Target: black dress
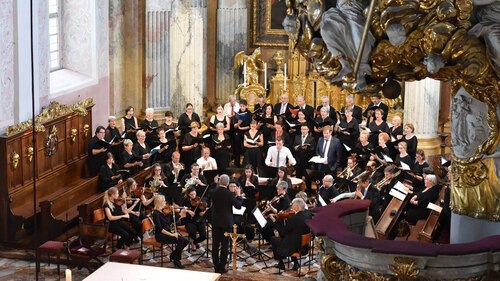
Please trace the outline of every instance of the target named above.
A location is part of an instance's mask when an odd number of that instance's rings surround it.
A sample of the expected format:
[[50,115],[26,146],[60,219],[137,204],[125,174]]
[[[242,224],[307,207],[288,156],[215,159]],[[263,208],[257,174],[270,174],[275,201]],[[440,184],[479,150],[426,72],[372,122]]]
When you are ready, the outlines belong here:
[[[195,147],[194,146],[191,150],[185,151],[184,150],[181,156],[181,162],[184,163],[186,168],[189,169],[192,164],[196,162],[197,159],[201,157],[201,146],[200,144]],[[185,135],[184,140],[182,143],[182,146],[190,146],[194,144],[196,139],[201,137],[200,133],[195,137],[194,137],[189,133]]]
[[220,148],[216,148],[217,144],[215,141],[219,142],[222,141],[218,139],[218,135],[213,133],[212,138],[214,144],[212,150],[213,156],[216,161],[218,168],[219,171],[223,171],[229,167],[230,158],[229,157],[229,150],[228,148],[231,144],[231,142],[228,134],[224,133],[224,143],[221,143],[221,147]]
[[384,121],[379,125],[376,124],[376,121],[374,121],[369,124],[369,128],[371,132],[370,134],[369,141],[374,147],[378,146],[378,135],[382,132],[389,132],[389,128],[386,122]]
[[151,128],[155,129],[159,127],[157,120],[148,121],[146,119],[141,122],[140,126],[144,131],[148,130],[149,132],[146,133],[146,138],[145,142],[150,146],[148,147],[154,147],[155,143],[158,142],[158,138],[156,130],[151,130]]
[[[246,149],[244,157],[244,163],[245,165],[250,164],[255,168],[260,166],[262,163],[262,151],[261,147],[251,147],[253,148],[246,147]],[[260,138],[261,132],[257,131],[254,136],[251,136],[250,131],[246,131],[244,135],[247,139],[256,139],[258,140]]]
[[136,157],[138,156],[133,150],[131,154],[130,154],[125,150],[121,152],[120,158],[120,162],[122,166],[120,166],[124,169],[129,170],[129,176],[132,176],[138,172],[140,167],[138,166],[129,167],[129,168],[124,167],[125,164],[129,163],[132,157],[136,156]]
[[157,210],[153,210],[153,220],[155,227],[155,239],[159,242],[165,244],[176,244],[175,248],[170,255],[170,258],[175,261],[180,261],[181,259],[182,250],[186,247],[187,243],[187,239],[179,235],[178,238],[161,233],[163,229],[170,231],[170,222],[171,216],[166,216],[161,212]]
[[418,144],[418,141],[416,135],[413,135],[413,137],[409,139],[406,139],[406,137],[403,138],[404,140],[407,144],[407,152],[410,156],[413,161],[415,161],[416,152]]
[[99,139],[95,136],[89,141],[88,148],[88,155],[87,162],[88,166],[89,174],[91,177],[96,176],[98,175],[100,168],[106,161],[106,155],[107,151],[101,152],[95,155],[91,154],[93,149],[98,149],[102,147],[99,143]]
[[196,121],[198,122],[201,127],[201,120],[197,113],[193,112],[190,119],[186,113],[181,114],[178,120],[178,127],[180,131],[180,136],[179,151],[181,151],[181,155],[183,153],[181,149],[182,143],[184,139],[184,136],[190,132],[190,128],[191,122]]
[[[125,224],[123,220],[119,219],[117,220],[111,221],[106,217],[109,222],[109,232],[117,235],[120,237],[117,243],[116,248],[121,249],[125,245],[130,246],[133,241],[137,236],[137,234],[135,230],[126,224]],[[103,206],[104,209],[108,208],[113,216],[119,216],[123,215],[121,207],[115,205],[113,209],[105,202]]]
[[112,179],[113,176],[117,175],[118,166],[116,164],[112,164],[112,165],[111,169],[107,164],[102,165],[99,172],[99,190],[102,192],[106,191],[109,188],[118,184],[119,179]]
[[132,140],[135,143],[137,140],[136,134],[134,130],[137,129],[136,126],[136,117],[128,118],[125,115],[123,118],[125,126],[124,130],[125,130],[126,133],[125,138],[128,139]]
[[[122,142],[118,141],[121,139],[115,139],[111,146],[110,147],[111,153],[112,153],[115,160],[115,163],[119,164],[120,159],[120,155],[123,147]],[[118,128],[111,128],[109,125],[106,129],[105,134],[105,138],[108,142],[115,138],[120,138],[121,136],[120,132],[119,132]]]
[[358,158],[359,168],[360,166],[363,170],[366,166],[368,161],[369,161],[371,154],[371,153],[374,149],[374,146],[370,143],[368,141],[367,145],[363,146],[360,142],[358,142],[355,147],[358,152],[359,150],[359,154],[355,156]]
[[[426,162],[422,162],[424,163],[420,164],[417,162],[415,162],[415,163],[412,170],[414,174],[418,176],[422,176],[423,174],[423,169],[429,167],[429,164]],[[410,177],[412,181],[413,185],[413,192],[416,193],[417,193],[423,190],[424,188],[424,182],[423,180],[421,181],[415,178],[411,177]]]
[[409,154],[405,155],[407,156],[402,157],[398,154],[396,157],[395,162],[396,164],[400,165],[401,161],[402,162],[406,164],[411,168],[409,169],[413,169],[414,162],[412,160]]
[[221,120],[217,119],[217,115],[215,115],[214,118],[214,123],[210,122],[210,127],[214,129],[215,131],[217,124],[222,123],[224,126],[225,129],[227,125],[227,121],[225,116],[223,119],[224,120]]
[[435,203],[439,196],[439,186],[435,185],[427,190],[428,191],[418,193],[416,200],[419,204],[417,205],[410,204],[406,213],[406,221],[413,225],[419,220],[426,219],[432,210],[427,209],[428,203]]
[[355,145],[359,137],[359,125],[356,119],[354,118],[349,122],[348,123],[344,117],[340,122],[339,126],[343,129],[348,131],[351,135],[342,134],[344,133],[339,133],[339,140],[344,144],[351,148],[353,148]]
[[[150,148],[147,143],[144,143],[144,147],[138,143],[135,143],[133,148],[134,154],[140,157],[141,157],[145,154],[150,153]],[[143,159],[142,161],[144,165],[142,167],[143,170],[151,165],[151,158],[147,158],[149,159]]]

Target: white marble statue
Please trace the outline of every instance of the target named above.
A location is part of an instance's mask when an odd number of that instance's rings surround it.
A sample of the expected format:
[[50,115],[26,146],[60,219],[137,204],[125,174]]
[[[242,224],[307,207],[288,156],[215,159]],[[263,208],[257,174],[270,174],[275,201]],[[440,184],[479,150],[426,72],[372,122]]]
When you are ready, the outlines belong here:
[[469,34],[482,38],[485,42],[492,64],[495,68],[496,72],[500,74],[500,0],[472,0],[475,6],[475,16],[478,22],[478,23],[469,30]]
[[[320,32],[325,43],[328,49],[334,56],[338,57],[343,69],[332,81],[340,81],[343,76],[352,72],[353,65],[358,53],[366,19],[363,12],[370,2],[363,0],[359,1],[343,0],[339,0],[334,7],[325,12],[322,19]],[[371,74],[371,69],[369,62],[371,52],[375,43],[375,38],[370,31],[366,39],[365,48],[362,57],[357,79],[357,89],[363,89],[366,84],[364,75]]]

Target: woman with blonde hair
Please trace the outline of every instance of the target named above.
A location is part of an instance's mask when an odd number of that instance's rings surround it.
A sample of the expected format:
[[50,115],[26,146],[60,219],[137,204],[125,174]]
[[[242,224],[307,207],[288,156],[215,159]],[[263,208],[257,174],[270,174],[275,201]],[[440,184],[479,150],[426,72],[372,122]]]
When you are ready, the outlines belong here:
[[122,219],[129,219],[129,213],[124,211],[124,204],[118,206],[115,202],[119,200],[119,193],[117,187],[110,187],[104,194],[103,206],[105,214],[106,219],[109,223],[109,232],[121,236],[117,243],[116,248],[121,249],[123,248],[128,249],[131,244],[132,244],[133,240],[137,238],[137,234],[136,231],[126,224],[124,223]]
[[154,210],[152,215],[155,228],[155,237],[156,241],[165,244],[176,244],[175,248],[170,255],[170,259],[171,259],[175,267],[181,269],[185,267],[180,262],[183,249],[187,246],[188,243],[186,238],[182,237],[177,231],[176,229],[171,230],[172,219],[172,215],[168,215],[168,216],[163,213],[163,210],[166,204],[165,197],[162,195],[156,195],[154,201]]

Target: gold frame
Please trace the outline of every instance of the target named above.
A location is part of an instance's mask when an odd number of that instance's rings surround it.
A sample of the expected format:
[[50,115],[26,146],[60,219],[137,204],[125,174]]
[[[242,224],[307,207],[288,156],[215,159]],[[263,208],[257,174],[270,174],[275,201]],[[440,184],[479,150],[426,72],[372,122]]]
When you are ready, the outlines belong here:
[[271,0],[248,0],[248,7],[252,7],[249,10],[249,19],[251,19],[250,30],[248,36],[249,48],[265,47],[278,48],[288,48],[288,36],[284,29],[271,29]]

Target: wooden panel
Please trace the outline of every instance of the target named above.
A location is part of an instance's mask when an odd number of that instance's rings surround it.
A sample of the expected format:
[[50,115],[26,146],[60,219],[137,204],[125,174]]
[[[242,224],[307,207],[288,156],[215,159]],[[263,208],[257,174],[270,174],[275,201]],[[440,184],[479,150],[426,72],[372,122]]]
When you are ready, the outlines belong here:
[[30,158],[30,154],[29,149],[32,149],[32,154],[34,150],[32,147],[33,146],[32,141],[33,139],[31,134],[25,134],[22,138],[21,140],[23,152],[22,150],[22,159],[23,181],[23,185],[33,180],[33,165],[34,161],[33,154],[31,156],[31,160]]
[[384,211],[376,225],[376,229],[379,239],[388,239],[391,232],[399,217],[403,211],[405,207],[409,197],[407,196],[404,201],[402,201],[394,197],[393,197]]
[[[67,160],[69,161],[73,161],[77,160],[80,156],[80,153],[78,145],[79,140],[78,136],[79,118],[81,118],[77,115],[71,117],[66,120],[66,128],[65,135],[67,139],[66,146],[66,150]],[[76,136],[75,134],[74,139],[73,141],[72,132],[74,130],[76,130]]]
[[7,180],[8,186],[14,188],[22,186],[23,182],[23,166],[20,162],[17,166],[17,168],[14,168],[12,157],[15,152],[21,157],[22,149],[22,142],[8,142],[6,151],[7,161]]

